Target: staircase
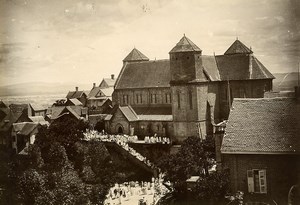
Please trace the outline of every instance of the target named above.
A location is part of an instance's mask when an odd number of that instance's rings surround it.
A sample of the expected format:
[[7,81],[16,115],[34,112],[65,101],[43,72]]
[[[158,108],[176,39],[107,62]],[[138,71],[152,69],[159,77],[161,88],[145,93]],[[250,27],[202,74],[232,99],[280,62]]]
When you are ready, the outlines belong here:
[[125,149],[120,145],[119,145],[115,142],[109,142],[105,141],[103,142],[107,148],[112,148],[120,154],[126,159],[128,160],[145,171],[152,174],[154,178],[158,177],[158,168],[154,166],[150,166],[143,161],[140,160],[133,155],[127,150]]

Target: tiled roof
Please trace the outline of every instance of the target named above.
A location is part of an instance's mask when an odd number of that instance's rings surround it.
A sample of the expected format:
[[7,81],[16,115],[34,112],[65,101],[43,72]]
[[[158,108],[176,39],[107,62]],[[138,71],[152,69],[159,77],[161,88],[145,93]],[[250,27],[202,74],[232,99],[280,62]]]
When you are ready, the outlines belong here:
[[249,54],[254,53],[251,50],[240,41],[237,39],[228,49],[224,54],[224,55],[241,54]]
[[126,62],[144,61],[149,61],[149,58],[147,57],[137,49],[135,47],[124,59],[123,61]]
[[138,88],[161,87],[169,87],[170,77],[170,65],[169,60],[157,60],[155,61],[134,62],[132,63],[125,63],[115,85],[115,89],[132,88]]
[[[216,56],[216,60],[218,67],[220,76],[222,81],[231,80],[237,80],[258,79],[274,79],[274,76],[263,66],[261,62],[259,62],[257,58],[253,56],[239,55],[223,55],[221,56]],[[251,62],[252,67],[251,67],[249,62]]]
[[300,128],[300,112],[299,114],[300,105],[295,98],[264,98],[262,99],[234,99],[233,107],[230,113],[223,140],[221,152],[230,154],[239,153],[257,154],[262,153],[296,153],[300,154],[300,142],[299,138]]
[[127,119],[129,121],[137,121],[138,119],[138,117],[134,110],[130,107],[132,106],[120,106],[119,108],[124,115]]
[[189,39],[184,35],[181,39],[176,45],[170,52],[170,53],[181,52],[185,52],[196,51],[201,52],[201,49],[196,45]]
[[[239,80],[264,79],[274,79],[274,77],[255,56],[246,54],[235,49],[242,54],[238,55],[228,55],[210,56],[202,55],[202,59],[203,71],[208,81],[216,81]],[[115,85],[115,89],[149,88],[164,87],[170,87],[169,83],[171,79],[170,70],[170,63],[169,58],[165,60],[160,60],[136,62],[125,63],[118,77]],[[193,49],[197,50],[189,40],[185,37],[184,36],[179,43],[178,51],[181,47],[186,50]],[[203,79],[196,79],[190,82],[203,82]],[[233,45],[241,45],[237,40]],[[185,48],[183,45],[188,45],[192,48]],[[236,47],[240,46],[233,46]]]
[[173,121],[173,116],[171,115],[138,115],[138,119],[141,121]]
[[215,56],[204,56],[203,54],[202,59],[202,63],[204,70],[205,73],[208,77],[210,81],[220,81],[220,76],[216,60]]

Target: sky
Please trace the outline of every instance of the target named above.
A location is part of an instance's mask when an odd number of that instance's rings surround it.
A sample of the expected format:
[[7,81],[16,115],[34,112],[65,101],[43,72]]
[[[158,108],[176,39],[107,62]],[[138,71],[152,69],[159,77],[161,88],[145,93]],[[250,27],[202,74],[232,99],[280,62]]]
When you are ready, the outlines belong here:
[[203,55],[222,55],[237,38],[253,50],[255,56],[273,73],[282,72],[297,72],[300,56],[300,1],[294,0],[253,0],[249,1],[237,0],[110,0],[0,0],[0,85],[6,85],[30,82],[43,82],[52,83],[61,82],[100,83],[103,78],[108,77],[112,74],[118,75],[122,67],[122,61],[134,47],[151,59],[165,59],[170,58],[168,52],[174,47],[184,34],[202,49]]

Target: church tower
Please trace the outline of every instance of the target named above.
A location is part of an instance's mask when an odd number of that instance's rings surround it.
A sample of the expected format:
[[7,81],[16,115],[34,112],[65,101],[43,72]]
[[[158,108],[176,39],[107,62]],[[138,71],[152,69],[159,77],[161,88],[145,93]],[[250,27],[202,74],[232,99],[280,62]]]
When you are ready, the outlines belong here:
[[198,136],[205,139],[206,131],[207,105],[208,79],[204,73],[202,61],[202,50],[184,35],[174,48],[169,52],[170,58],[170,67],[171,79],[170,83],[172,95],[172,111],[174,127],[174,141],[182,141],[190,136]]

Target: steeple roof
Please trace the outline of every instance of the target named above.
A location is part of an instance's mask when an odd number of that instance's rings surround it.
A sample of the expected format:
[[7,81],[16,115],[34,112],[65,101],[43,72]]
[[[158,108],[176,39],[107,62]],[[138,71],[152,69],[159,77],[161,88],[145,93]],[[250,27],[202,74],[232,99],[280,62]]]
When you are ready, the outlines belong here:
[[181,39],[176,45],[169,53],[184,52],[197,51],[201,52],[202,50],[189,39],[184,35]]
[[147,57],[137,49],[135,47],[124,59],[123,61],[125,62],[129,62],[144,61],[149,61],[149,58]]
[[224,54],[225,55],[242,54],[249,54],[253,53],[252,50],[251,50],[240,41],[237,39],[228,49]]

